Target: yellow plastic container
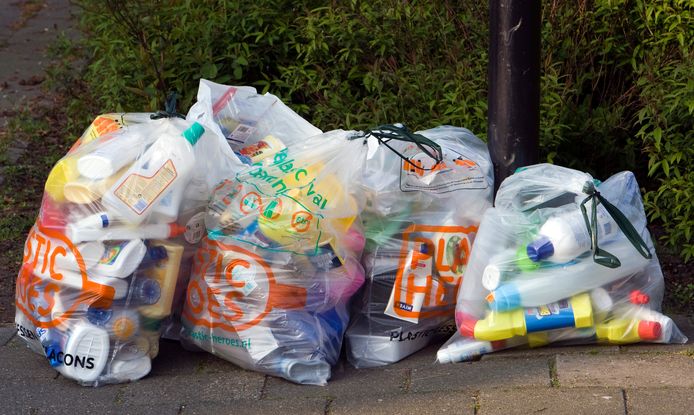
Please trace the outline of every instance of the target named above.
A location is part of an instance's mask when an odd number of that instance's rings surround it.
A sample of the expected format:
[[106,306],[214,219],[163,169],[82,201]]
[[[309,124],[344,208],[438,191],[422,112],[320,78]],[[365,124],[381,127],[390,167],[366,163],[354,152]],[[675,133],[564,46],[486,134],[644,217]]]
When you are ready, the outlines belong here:
[[578,328],[589,327],[593,326],[593,314],[590,296],[585,292],[566,300],[539,307],[520,309],[504,312],[490,312],[485,319],[477,321],[474,327],[474,337],[479,340],[495,341],[542,331],[568,327],[574,327]]
[[151,267],[146,270],[146,276],[157,281],[160,287],[160,298],[156,303],[139,307],[140,314],[151,319],[160,319],[168,316],[171,312],[172,304],[184,249],[182,245],[162,240],[151,240],[152,246],[163,246],[166,250],[167,254],[167,258],[158,262],[155,266]]
[[596,326],[596,335],[598,339],[614,344],[623,344],[636,343],[642,341],[657,341],[661,335],[662,328],[660,322],[630,319],[614,319]]

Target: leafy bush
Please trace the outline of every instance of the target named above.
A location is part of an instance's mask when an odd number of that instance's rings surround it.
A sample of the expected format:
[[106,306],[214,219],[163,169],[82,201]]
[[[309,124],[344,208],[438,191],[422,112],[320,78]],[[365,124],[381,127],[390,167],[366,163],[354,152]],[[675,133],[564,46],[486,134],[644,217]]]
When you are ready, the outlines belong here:
[[[83,80],[93,111],[160,109],[166,92],[173,89],[183,94],[180,111],[185,111],[193,101],[201,76],[223,83],[254,85],[264,91],[271,90],[320,128],[362,128],[386,122],[403,121],[415,129],[448,123],[465,126],[484,138],[486,134],[486,116],[488,17],[486,2],[441,0],[429,1],[361,1],[269,0],[207,1],[175,0],[159,2],[81,0],[83,29],[88,33],[83,50],[89,62]],[[543,36],[541,115],[541,144],[544,159],[605,177],[621,169],[634,169],[647,190],[646,205],[651,218],[661,220],[668,232],[667,242],[681,247],[686,258],[694,255],[691,233],[694,217],[691,205],[694,178],[691,170],[694,99],[694,27],[691,0],[604,0],[568,2],[544,0],[543,5]]]

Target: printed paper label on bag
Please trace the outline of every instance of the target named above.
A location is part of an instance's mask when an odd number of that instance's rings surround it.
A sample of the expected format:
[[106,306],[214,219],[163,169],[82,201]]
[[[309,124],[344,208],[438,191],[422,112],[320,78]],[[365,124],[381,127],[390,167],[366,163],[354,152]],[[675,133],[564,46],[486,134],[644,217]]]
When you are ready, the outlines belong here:
[[132,210],[139,215],[149,208],[154,200],[166,190],[173,182],[177,176],[177,172],[174,164],[172,160],[168,160],[151,176],[146,176],[134,173],[129,175],[118,187],[114,192],[116,196]]
[[437,164],[435,159],[426,154],[415,145],[408,145],[402,152],[407,159],[402,161],[402,165],[400,177],[400,187],[403,192],[416,191],[421,191],[438,194],[464,189],[483,189],[488,187],[484,173],[475,162],[463,154],[448,148],[442,147],[443,160]]
[[477,226],[442,226],[412,225],[402,233],[401,259],[392,292],[385,311],[387,315],[410,322],[416,323],[422,318],[452,314],[458,290],[462,281],[462,276],[469,257],[472,242],[477,231]]

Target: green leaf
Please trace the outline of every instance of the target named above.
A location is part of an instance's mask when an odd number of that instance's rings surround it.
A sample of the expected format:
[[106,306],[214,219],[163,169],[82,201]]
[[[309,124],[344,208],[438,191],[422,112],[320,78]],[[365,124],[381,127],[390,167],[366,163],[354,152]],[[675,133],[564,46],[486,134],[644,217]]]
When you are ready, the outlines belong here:
[[215,78],[217,74],[217,67],[214,63],[208,62],[203,65],[200,69],[200,75],[202,78],[211,79]]

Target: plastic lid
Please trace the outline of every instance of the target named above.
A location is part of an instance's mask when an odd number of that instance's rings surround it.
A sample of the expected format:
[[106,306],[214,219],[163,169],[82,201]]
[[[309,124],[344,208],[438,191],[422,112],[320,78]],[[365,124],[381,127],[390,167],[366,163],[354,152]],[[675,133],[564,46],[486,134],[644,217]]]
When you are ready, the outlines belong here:
[[169,237],[176,237],[185,233],[186,231],[186,227],[177,223],[169,223],[170,227],[170,232]]
[[486,266],[483,272],[482,279],[482,284],[484,288],[491,291],[495,290],[500,285],[501,277],[501,271],[498,266],[491,264]]
[[114,360],[110,368],[111,375],[121,382],[132,381],[137,380],[147,375],[151,369],[151,359],[147,356],[143,356],[136,359],[128,360]]
[[105,325],[111,318],[114,312],[109,308],[105,308],[90,306],[87,311],[87,318],[90,323],[100,326]]
[[641,339],[647,341],[653,341],[657,340],[661,337],[662,331],[662,327],[659,322],[651,321],[640,321],[638,327],[638,334]]
[[639,290],[634,290],[630,292],[629,297],[629,301],[633,304],[640,305],[647,304],[651,301],[649,295]]
[[190,127],[183,132],[184,137],[190,144],[194,146],[203,134],[205,130],[198,122],[194,122]]
[[478,320],[473,316],[463,312],[456,312],[455,317],[457,326],[459,331],[462,336],[470,338],[474,338],[474,330]]
[[165,259],[168,257],[166,249],[162,246],[150,246],[147,250],[147,254],[151,260],[157,261]]
[[134,293],[136,296],[139,304],[143,304],[148,305],[156,304],[159,300],[161,296],[161,288],[159,282],[156,280],[148,278],[139,279],[134,283],[135,287],[135,291]]
[[507,284],[501,286],[486,297],[488,303],[490,308],[495,311],[506,311],[516,309],[521,306],[521,300],[520,295],[514,284]]
[[549,238],[543,236],[532,242],[527,245],[527,252],[528,256],[532,261],[537,262],[547,258],[554,254],[554,247]]

